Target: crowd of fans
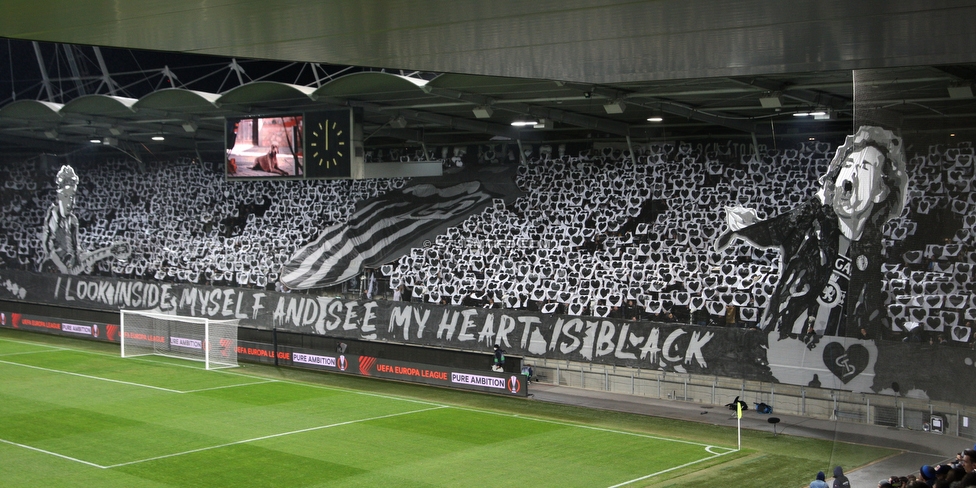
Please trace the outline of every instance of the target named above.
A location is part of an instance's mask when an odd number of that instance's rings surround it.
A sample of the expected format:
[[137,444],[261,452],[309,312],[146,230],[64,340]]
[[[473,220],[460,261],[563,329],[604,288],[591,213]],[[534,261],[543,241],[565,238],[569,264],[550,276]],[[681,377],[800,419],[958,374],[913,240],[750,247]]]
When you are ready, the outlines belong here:
[[[815,192],[832,155],[830,144],[811,142],[793,149],[744,152],[733,144],[652,144],[635,146],[635,153],[609,148],[571,153],[545,146],[534,149],[523,164],[508,151],[481,151],[475,159],[461,151],[446,154],[445,164],[519,164],[517,184],[526,193],[512,204],[496,203],[431,242],[378,271],[383,295],[432,303],[534,310],[550,313],[749,327],[758,323],[779,275],[779,252],[738,243],[716,253],[712,241],[724,228],[723,207],[739,205],[755,208],[760,218],[783,213]],[[82,247],[97,248],[121,239],[132,245],[128,262],[99,261],[90,272],[127,278],[274,289],[281,264],[326,226],[344,221],[359,201],[402,187],[405,179],[349,181],[226,181],[221,168],[191,160],[146,164],[140,167],[122,160],[75,164],[81,180],[76,205]],[[884,288],[888,295],[891,329],[884,334],[891,339],[974,347],[976,314],[976,220],[972,146],[965,144],[910,149],[908,201],[905,212],[885,227],[883,245],[886,257]],[[54,200],[54,168],[42,169],[34,161],[3,166],[0,260],[7,268],[36,269],[44,211]]]
[[[893,475],[888,478],[880,480],[877,484],[877,488],[971,488],[976,487],[976,445],[972,449],[968,449],[958,453],[954,459],[944,463],[932,465],[923,465],[915,472],[904,475]],[[850,481],[844,473],[842,467],[836,466],[833,472],[833,478],[829,483],[824,472],[818,472],[815,479],[809,484],[809,488],[851,488]]]

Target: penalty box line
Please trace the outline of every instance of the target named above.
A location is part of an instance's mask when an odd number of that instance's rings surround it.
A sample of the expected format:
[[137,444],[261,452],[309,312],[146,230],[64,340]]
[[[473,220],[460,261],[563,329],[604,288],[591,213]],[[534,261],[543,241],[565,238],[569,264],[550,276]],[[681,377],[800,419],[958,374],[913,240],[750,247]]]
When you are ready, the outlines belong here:
[[[210,370],[214,373],[249,378],[260,378],[272,382],[278,382],[314,388],[385,399],[425,405],[440,406],[447,406],[440,403],[421,400],[393,395],[376,393],[343,387],[325,385],[295,380],[269,378],[259,374],[251,374],[222,370]],[[118,355],[68,347],[59,347],[38,343],[13,339],[0,338],[3,341],[47,347],[52,349],[117,358],[121,357]],[[133,361],[138,361],[162,365],[200,370],[202,368],[168,362],[157,361],[140,356],[138,357],[126,358]],[[245,383],[240,386],[245,386],[259,383]]]
[[75,458],[54,452],[18,443],[3,439],[0,439],[0,442],[10,445],[56,457],[94,467],[102,469],[106,469],[108,467],[94,463]]
[[367,418],[347,421],[313,427],[263,436],[211,446],[138,460],[106,466],[102,467],[107,469],[121,467],[180,456],[237,445],[249,443],[297,434],[360,423],[418,413],[441,409],[450,407],[444,406],[434,407]]
[[[192,390],[177,390],[156,386],[114,379],[55,369],[31,365],[8,361],[0,360],[0,363],[10,365],[39,370],[47,372],[74,376],[92,380],[101,381],[162,391],[170,393],[183,394],[227,388],[249,386],[275,382],[277,381],[272,379],[267,379],[263,381],[258,381],[233,385],[226,385],[218,387],[205,388]],[[51,353],[56,351],[47,351]]]

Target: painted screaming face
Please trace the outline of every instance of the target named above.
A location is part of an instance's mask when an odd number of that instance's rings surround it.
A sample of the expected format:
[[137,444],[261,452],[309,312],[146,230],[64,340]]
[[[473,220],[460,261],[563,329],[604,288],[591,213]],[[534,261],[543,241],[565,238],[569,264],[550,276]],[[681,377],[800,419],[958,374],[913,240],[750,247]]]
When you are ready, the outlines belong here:
[[832,206],[836,214],[841,221],[846,235],[848,230],[853,233],[847,237],[854,239],[858,238],[865,222],[874,205],[884,199],[886,195],[886,188],[882,180],[885,157],[877,148],[869,146],[851,153],[842,163],[834,184]]

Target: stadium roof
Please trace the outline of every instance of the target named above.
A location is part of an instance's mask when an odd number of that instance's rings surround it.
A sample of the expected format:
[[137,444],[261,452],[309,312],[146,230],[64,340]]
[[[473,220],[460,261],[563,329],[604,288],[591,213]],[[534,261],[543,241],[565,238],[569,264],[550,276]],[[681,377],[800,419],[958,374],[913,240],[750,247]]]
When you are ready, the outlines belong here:
[[[841,2],[799,2],[784,10],[767,1],[615,2],[379,2],[348,5],[317,1],[290,8],[271,2],[230,1],[215,5],[179,0],[134,3],[15,0],[6,4],[0,34],[9,37],[10,97],[0,101],[0,141],[25,151],[69,151],[97,136],[149,152],[221,151],[225,116],[353,106],[361,112],[367,145],[460,145],[502,140],[557,143],[586,140],[611,142],[731,138],[764,143],[776,137],[829,138],[849,133],[854,124],[874,122],[911,131],[948,133],[976,130],[976,105],[971,93],[976,74],[976,32],[962,20],[976,17],[975,2],[958,2],[940,9],[919,1],[884,2],[884,9],[866,11]],[[512,127],[513,120],[538,121],[537,127]],[[150,141],[162,133],[165,142]]]

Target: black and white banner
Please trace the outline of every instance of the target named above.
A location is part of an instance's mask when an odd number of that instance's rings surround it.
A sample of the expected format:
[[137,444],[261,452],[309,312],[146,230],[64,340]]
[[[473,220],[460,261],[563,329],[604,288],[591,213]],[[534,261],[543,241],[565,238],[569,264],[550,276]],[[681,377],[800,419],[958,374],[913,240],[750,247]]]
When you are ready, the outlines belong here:
[[[418,345],[488,353],[496,342],[512,356],[598,363],[682,373],[691,373],[856,391],[886,391],[896,384],[916,384],[929,398],[971,403],[975,397],[970,389],[958,389],[958,379],[972,370],[971,349],[885,341],[880,342],[824,337],[817,344],[774,337],[779,333],[748,329],[635,322],[604,318],[568,316],[510,310],[455,307],[406,302],[362,301],[244,289],[210,287],[0,270],[0,299],[92,310],[114,311],[121,308],[151,310],[181,315],[236,321],[241,325],[333,337]],[[56,333],[75,334],[86,333],[88,329],[58,326]],[[953,328],[953,341],[963,341],[968,330]],[[108,339],[116,330],[108,325],[102,335]],[[253,355],[274,362],[273,353]],[[322,364],[318,358],[307,358],[306,365]]]
[[[489,352],[496,343],[513,355],[613,364],[681,372],[707,372],[718,374],[744,369],[740,357],[760,356],[763,339],[759,334],[745,334],[741,329],[719,330],[687,325],[663,325],[603,318],[576,317],[510,310],[455,307],[406,302],[344,300],[330,297],[241,289],[48,274],[0,270],[0,278],[9,280],[25,291],[24,301],[87,309],[112,311],[120,309],[151,310],[178,315],[237,321],[240,325],[310,334]],[[765,378],[764,369],[758,362],[745,367],[752,377]],[[6,292],[0,288],[0,299],[8,298]]]

